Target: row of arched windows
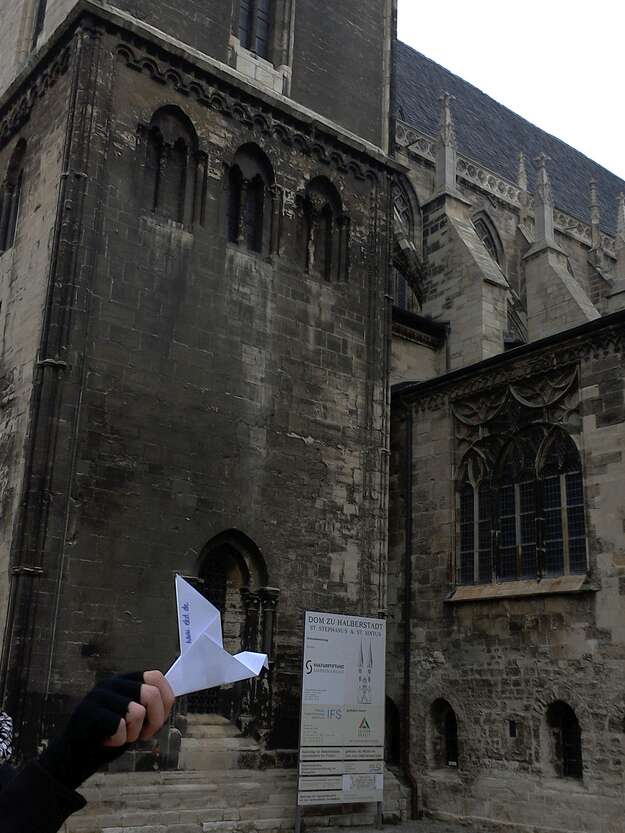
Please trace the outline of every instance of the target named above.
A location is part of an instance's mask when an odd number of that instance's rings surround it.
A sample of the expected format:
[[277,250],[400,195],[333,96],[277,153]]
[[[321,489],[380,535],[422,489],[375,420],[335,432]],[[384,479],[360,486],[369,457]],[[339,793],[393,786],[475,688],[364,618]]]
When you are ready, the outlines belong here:
[[[206,190],[206,158],[199,150],[197,136],[189,119],[176,107],[164,107],[155,113],[149,125],[144,129],[145,141],[143,207],[156,215],[184,225],[202,222]],[[244,251],[265,256],[276,253],[276,245],[271,236],[279,221],[280,195],[269,159],[259,147],[251,143],[240,147],[227,169],[225,177],[225,231],[229,243]],[[327,177],[319,176],[309,182],[299,202],[302,265],[307,272],[331,280],[339,280],[347,276],[350,224],[337,188]]]
[[457,580],[459,584],[483,584],[498,580],[532,579],[569,574],[584,574],[587,570],[587,552],[582,468],[580,454],[572,438],[560,428],[546,433],[542,426],[533,426],[521,432],[506,444],[491,468],[487,456],[474,449],[462,465],[459,489],[459,551]]
[[[573,709],[566,703],[559,700],[550,704],[546,711],[544,729],[547,736],[547,741],[549,761],[554,773],[560,777],[581,779],[583,775],[582,736],[580,725]],[[454,709],[445,699],[438,699],[432,704],[430,712],[431,737],[430,750],[430,760],[432,768],[439,769],[447,767],[460,768],[460,747],[458,722]],[[518,738],[518,722],[511,719],[508,723],[508,733],[510,738]]]
[[0,190],[0,254],[12,248],[15,241],[20,205],[24,172],[23,171],[27,145],[25,140],[21,139],[17,144],[9,163],[5,177]]

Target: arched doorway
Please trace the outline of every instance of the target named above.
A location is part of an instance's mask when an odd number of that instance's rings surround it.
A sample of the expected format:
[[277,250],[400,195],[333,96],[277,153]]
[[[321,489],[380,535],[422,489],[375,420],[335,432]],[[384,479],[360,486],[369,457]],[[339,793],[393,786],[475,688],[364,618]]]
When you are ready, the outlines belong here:
[[[225,649],[234,654],[244,650],[258,651],[272,654],[274,615],[279,593],[277,589],[268,586],[267,568],[261,552],[252,540],[237,530],[229,530],[215,537],[204,548],[199,559],[197,579],[193,582],[198,590],[219,609],[222,615],[222,627]],[[262,735],[269,716],[269,681],[265,673],[259,680],[247,681],[204,691],[189,696],[187,706],[189,712],[203,714],[220,714],[237,723],[243,731]]]

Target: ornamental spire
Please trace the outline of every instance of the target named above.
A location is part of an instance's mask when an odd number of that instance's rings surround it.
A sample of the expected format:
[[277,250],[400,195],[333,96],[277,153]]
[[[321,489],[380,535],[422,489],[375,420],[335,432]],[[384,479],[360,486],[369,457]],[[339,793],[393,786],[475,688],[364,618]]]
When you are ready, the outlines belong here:
[[440,105],[439,132],[437,144],[436,175],[436,183],[437,191],[456,193],[457,142],[451,107],[454,97],[445,91],[439,98]]
[[555,246],[553,207],[554,207],[552,190],[546,166],[548,158],[545,153],[540,153],[535,159],[538,169],[535,198],[535,216],[536,230],[535,239],[536,245],[545,244]]
[[526,192],[528,188],[528,179],[526,167],[525,162],[525,154],[521,151],[518,155],[517,184],[521,190]]
[[625,194],[621,192],[618,198],[615,248],[616,258],[616,263],[614,273],[614,278],[619,287],[625,287]]
[[597,181],[594,175],[590,181],[590,209],[592,250],[599,251],[601,247],[600,218],[601,220],[598,193]]

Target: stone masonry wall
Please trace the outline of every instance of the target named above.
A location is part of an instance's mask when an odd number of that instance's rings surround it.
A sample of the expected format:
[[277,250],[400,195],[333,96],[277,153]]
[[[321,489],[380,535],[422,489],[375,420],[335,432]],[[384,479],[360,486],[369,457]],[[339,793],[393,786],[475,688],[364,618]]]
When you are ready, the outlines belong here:
[[[59,597],[39,596],[33,628],[41,652],[29,670],[29,687],[35,700],[44,693],[48,663],[52,668],[49,729],[71,700],[100,674],[135,667],[167,667],[177,652],[173,596],[173,573],[196,574],[203,547],[216,535],[231,528],[244,532],[263,552],[270,584],[283,590],[277,613],[274,680],[279,726],[285,732],[274,743],[294,743],[302,612],[306,607],[376,614],[382,606],[386,528],[383,505],[386,489],[386,316],[384,297],[388,257],[385,172],[357,151],[333,145],[334,163],[319,141],[315,151],[303,128],[295,142],[292,118],[248,118],[235,88],[221,90],[221,98],[183,95],[176,87],[190,83],[213,84],[201,74],[168,76],[136,72],[143,44],[125,45],[120,33],[101,34],[84,52],[81,113],[91,114],[90,130],[80,133],[84,190],[79,238],[71,250],[76,269],[76,303],[67,337],[68,382],[60,389],[63,444],[60,456],[51,458],[52,480],[70,484],[48,518],[47,578],[58,579]],[[143,151],[139,149],[140,127],[161,106],[178,105],[194,124],[207,164],[204,220],[189,227],[161,219],[141,207]],[[261,147],[273,165],[281,208],[275,233],[279,252],[261,258],[226,243],[224,175],[237,149],[249,141]],[[309,180],[322,174],[335,183],[350,221],[349,272],[345,280],[331,281],[306,274],[298,197]],[[165,71],[169,56],[151,44],[151,60]]]
[[[495,821],[510,830],[571,831],[622,831],[623,803],[623,757],[625,750],[623,691],[625,647],[623,580],[625,541],[623,490],[624,481],[625,413],[623,366],[623,318],[595,324],[592,331],[523,358],[472,371],[458,382],[441,383],[415,397],[413,408],[413,528],[412,568],[415,594],[411,632],[413,711],[410,727],[411,761],[420,781],[425,809],[436,816]],[[449,402],[463,391],[486,390],[511,379],[531,379],[538,369],[579,360],[581,416],[573,428],[583,459],[590,577],[585,592],[451,603],[455,541],[455,468],[454,431]],[[583,781],[556,776],[548,749],[549,730],[545,718],[547,706],[559,698],[574,708],[582,730]],[[459,767],[437,769],[433,753],[432,703],[442,696],[452,705],[458,719]],[[391,531],[390,574],[397,572],[402,555],[404,519],[396,517]],[[401,477],[396,470],[406,451],[393,457],[391,502],[401,502]],[[511,736],[510,721],[516,722],[516,737]]]
[[[54,244],[54,231],[59,189],[62,180],[63,154],[67,117],[67,107],[71,86],[66,61],[62,60],[49,68],[54,79],[33,101],[24,124],[0,149],[0,181],[4,180],[9,162],[20,139],[26,142],[21,193],[14,245],[0,256],[0,507],[0,629],[4,629],[9,592],[9,562],[17,528],[27,450],[30,412],[49,273],[49,263]],[[0,124],[13,119],[14,107],[21,108],[19,97],[13,104],[0,109]]]

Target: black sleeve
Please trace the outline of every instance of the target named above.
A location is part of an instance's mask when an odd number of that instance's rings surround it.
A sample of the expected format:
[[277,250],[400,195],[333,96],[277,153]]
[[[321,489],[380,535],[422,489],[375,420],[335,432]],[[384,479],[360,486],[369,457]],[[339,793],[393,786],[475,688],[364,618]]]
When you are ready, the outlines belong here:
[[32,762],[21,771],[0,792],[0,828],[3,833],[56,833],[70,815],[83,808],[86,804],[85,799],[59,782],[36,762]]

